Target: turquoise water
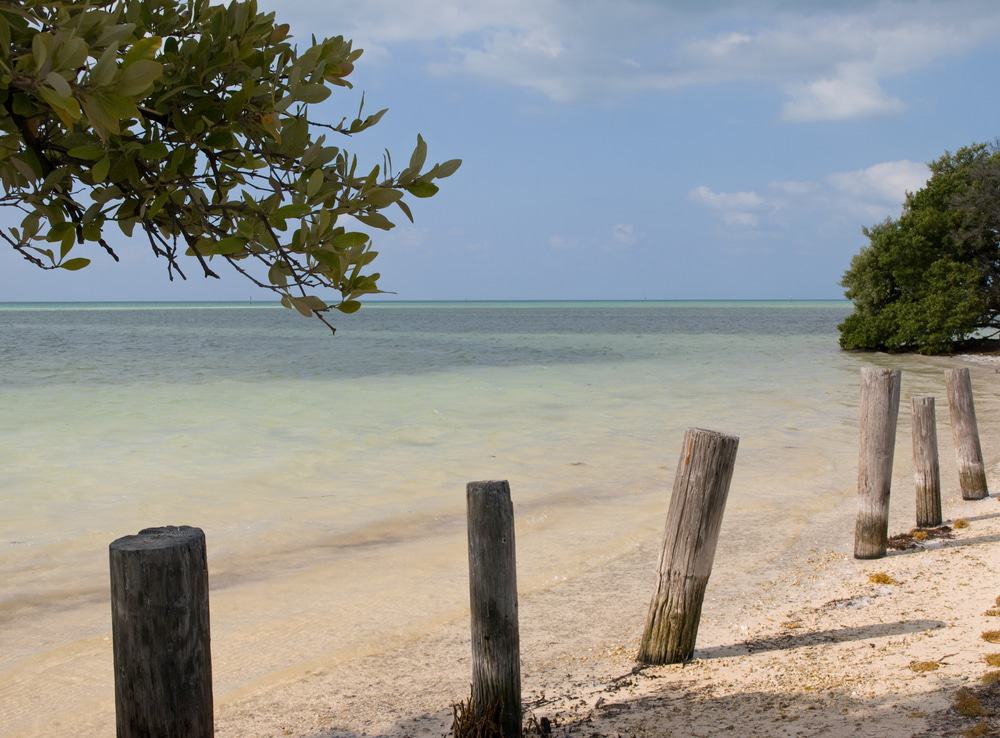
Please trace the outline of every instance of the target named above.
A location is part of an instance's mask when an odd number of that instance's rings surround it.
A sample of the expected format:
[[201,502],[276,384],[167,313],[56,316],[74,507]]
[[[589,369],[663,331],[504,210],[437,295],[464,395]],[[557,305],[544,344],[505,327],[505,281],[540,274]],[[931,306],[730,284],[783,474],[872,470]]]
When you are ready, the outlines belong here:
[[[339,319],[336,337],[318,323],[269,305],[0,305],[0,470],[0,703],[17,706],[0,720],[12,725],[52,711],[107,710],[107,543],[151,524],[195,524],[207,530],[213,586],[213,631],[220,699],[317,658],[330,664],[426,632],[464,608],[464,484],[471,479],[509,478],[518,516],[519,585],[528,592],[659,538],[672,473],[685,427],[702,426],[737,434],[742,438],[712,585],[714,592],[734,596],[769,574],[783,553],[795,545],[841,545],[849,523],[855,483],[857,372],[872,362],[904,367],[903,404],[914,392],[942,393],[941,360],[843,353],[836,346],[836,325],[849,311],[843,302],[652,302],[380,303]],[[902,412],[897,455],[897,484],[909,489],[908,418]],[[315,625],[336,615],[336,638],[317,643]],[[908,520],[913,506],[908,494],[894,496],[894,516]],[[981,401],[983,415],[1000,410],[988,392]],[[48,681],[53,671],[72,676],[74,686]],[[942,430],[942,458],[951,451]]]

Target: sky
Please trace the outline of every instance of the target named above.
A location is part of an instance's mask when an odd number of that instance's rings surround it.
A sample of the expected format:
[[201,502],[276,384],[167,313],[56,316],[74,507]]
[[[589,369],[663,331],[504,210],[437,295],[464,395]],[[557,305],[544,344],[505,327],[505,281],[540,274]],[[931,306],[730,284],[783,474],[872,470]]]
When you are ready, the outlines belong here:
[[[260,0],[299,37],[345,35],[366,51],[353,74],[354,90],[337,92],[317,110],[332,122],[353,114],[364,91],[367,110],[390,109],[380,124],[349,142],[363,159],[376,164],[384,147],[407,160],[419,131],[428,142],[431,161],[461,158],[465,163],[433,199],[412,201],[416,222],[375,236],[382,287],[398,299],[819,299],[841,298],[840,277],[865,240],[861,228],[898,214],[906,192],[920,188],[928,175],[926,164],[945,151],[1000,136],[1000,98],[995,93],[995,70],[1000,67],[1000,2],[973,0],[883,2],[792,0],[506,0]],[[11,252],[0,251],[0,300],[249,300],[269,297],[232,272],[219,281],[202,279],[190,268],[188,283],[168,282],[165,263],[152,257],[145,242],[118,240],[121,265],[94,251],[92,266],[75,273],[42,273]]]

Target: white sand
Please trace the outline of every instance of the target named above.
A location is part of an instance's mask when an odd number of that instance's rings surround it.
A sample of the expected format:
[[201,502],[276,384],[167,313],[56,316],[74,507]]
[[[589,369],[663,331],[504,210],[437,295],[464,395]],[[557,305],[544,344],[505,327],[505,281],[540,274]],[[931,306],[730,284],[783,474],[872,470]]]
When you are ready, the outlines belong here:
[[[982,719],[963,718],[948,710],[956,688],[975,684],[989,668],[982,658],[1000,649],[980,639],[982,631],[1000,628],[1000,617],[984,615],[1000,592],[1000,507],[995,497],[973,503],[949,497],[945,504],[948,517],[964,516],[970,526],[955,532],[955,538],[869,562],[859,562],[842,553],[814,551],[789,564],[788,572],[755,596],[731,602],[707,602],[695,660],[690,664],[651,668],[631,675],[648,589],[655,553],[650,547],[546,591],[524,598],[521,604],[524,698],[533,715],[551,720],[555,735],[618,736],[760,736],[947,735],[977,725]],[[467,691],[469,660],[462,622],[443,627],[440,636],[415,640],[404,648],[358,661],[334,673],[320,669],[248,698],[225,704],[219,712],[219,736],[441,736],[450,724],[449,705]],[[914,661],[941,661],[937,671],[918,673],[908,668]],[[871,584],[867,578],[871,572],[886,572],[898,585]]]

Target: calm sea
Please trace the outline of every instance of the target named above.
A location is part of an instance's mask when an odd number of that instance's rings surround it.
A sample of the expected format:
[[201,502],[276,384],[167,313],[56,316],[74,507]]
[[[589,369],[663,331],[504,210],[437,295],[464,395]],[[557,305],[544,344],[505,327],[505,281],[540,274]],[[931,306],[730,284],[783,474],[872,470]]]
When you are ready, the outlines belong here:
[[[518,517],[519,579],[524,591],[545,586],[659,536],[684,428],[701,426],[737,434],[742,439],[712,586],[732,594],[758,580],[791,545],[843,545],[855,488],[857,369],[870,362],[905,367],[897,465],[898,485],[909,490],[908,403],[911,392],[942,393],[941,360],[842,353],[836,345],[836,326],[850,310],[844,302],[540,302],[536,303],[381,303],[339,320],[337,334],[280,307],[226,305],[0,305],[0,702],[10,704],[2,722],[15,726],[52,710],[107,709],[107,543],[152,524],[199,524],[207,533],[214,588],[213,626],[220,694],[236,692],[321,652],[328,662],[362,653],[462,613],[464,482],[475,479],[510,479]],[[339,636],[327,646],[293,637],[335,612]],[[913,501],[895,494],[894,516],[908,518]],[[52,680],[55,673],[76,675],[73,690]],[[252,647],[253,666],[239,657]],[[951,451],[942,430],[942,458]],[[91,691],[87,675],[102,674]]]

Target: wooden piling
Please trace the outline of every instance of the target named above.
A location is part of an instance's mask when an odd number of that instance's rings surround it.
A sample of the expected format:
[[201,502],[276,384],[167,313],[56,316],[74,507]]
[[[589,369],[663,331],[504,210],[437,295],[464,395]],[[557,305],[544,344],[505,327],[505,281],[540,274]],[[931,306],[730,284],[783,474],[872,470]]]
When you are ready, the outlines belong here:
[[651,664],[675,663],[689,660],[693,655],[704,595],[711,571],[738,446],[738,438],[708,430],[693,428],[687,430],[675,477],[668,511],[655,591],[650,604],[638,656],[640,662]]
[[987,484],[975,413],[969,368],[946,369],[946,382],[950,416],[958,466],[961,491],[963,499],[970,500],[982,499],[988,496]]
[[137,535],[123,537],[110,544],[111,592],[117,738],[210,738],[214,735],[209,620],[209,595],[205,536],[200,528],[170,526],[143,530]]
[[508,481],[480,481],[467,484],[467,512],[472,648],[472,688],[470,711],[474,720],[493,724],[504,738],[521,738],[522,722],[518,613],[513,509]]
[[913,396],[912,401],[912,431],[914,476],[916,497],[916,526],[921,527],[933,527],[941,525],[942,519],[940,488],[940,477],[935,414],[935,398],[930,396]]
[[858,476],[858,511],[856,523],[854,555],[856,559],[873,559],[885,556],[887,544],[889,503],[902,372],[885,368],[865,367],[861,371],[860,412],[860,434]]

